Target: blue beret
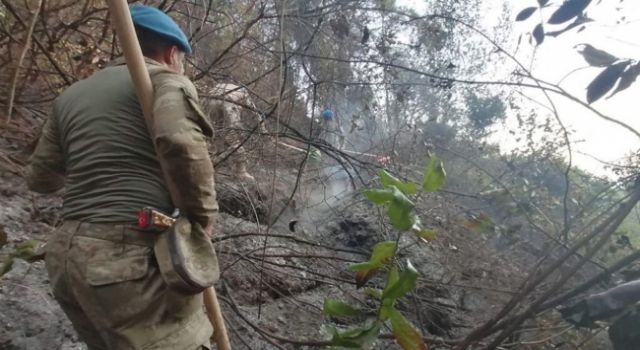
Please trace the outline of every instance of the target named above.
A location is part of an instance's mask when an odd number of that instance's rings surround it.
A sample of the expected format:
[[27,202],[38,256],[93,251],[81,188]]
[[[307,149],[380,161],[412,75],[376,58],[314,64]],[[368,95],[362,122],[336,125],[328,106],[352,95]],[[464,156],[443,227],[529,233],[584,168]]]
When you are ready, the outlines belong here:
[[192,50],[187,37],[174,20],[169,16],[157,8],[143,5],[130,6],[130,11],[134,25],[148,30],[174,43],[186,53],[191,54]]
[[329,120],[333,118],[334,114],[332,110],[328,108],[323,111],[322,115],[324,119]]

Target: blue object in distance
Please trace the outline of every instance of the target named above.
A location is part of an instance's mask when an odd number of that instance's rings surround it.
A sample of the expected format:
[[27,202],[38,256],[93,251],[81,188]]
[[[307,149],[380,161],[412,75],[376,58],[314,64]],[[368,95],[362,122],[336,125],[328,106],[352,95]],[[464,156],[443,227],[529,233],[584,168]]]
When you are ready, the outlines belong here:
[[327,108],[322,113],[322,115],[325,120],[329,120],[333,119],[334,115],[334,113],[331,109]]

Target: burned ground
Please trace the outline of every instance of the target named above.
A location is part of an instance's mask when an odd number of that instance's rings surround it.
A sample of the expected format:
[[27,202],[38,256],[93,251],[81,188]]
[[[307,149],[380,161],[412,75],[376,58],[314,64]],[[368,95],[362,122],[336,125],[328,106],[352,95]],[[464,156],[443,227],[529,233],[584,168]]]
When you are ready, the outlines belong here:
[[[380,213],[356,191],[345,190],[336,196],[322,200],[309,207],[299,203],[311,203],[316,189],[303,188],[294,196],[299,206],[281,209],[288,202],[287,185],[295,180],[296,173],[281,171],[275,181],[271,170],[255,170],[261,184],[274,183],[277,197],[272,199],[248,184],[232,183],[230,177],[220,175],[218,188],[222,209],[215,239],[223,276],[217,287],[235,348],[256,349],[299,348],[304,344],[311,346],[328,338],[321,330],[324,323],[343,324],[344,320],[327,318],[322,313],[323,300],[328,297],[348,300],[366,309],[373,306],[355,286],[352,273],[347,269],[351,263],[367,260],[370,249],[377,242],[395,237]],[[437,230],[437,239],[427,243],[406,236],[401,239],[398,260],[410,259],[421,275],[416,290],[396,305],[429,337],[435,339],[458,339],[475,326],[491,317],[516,291],[527,271],[525,263],[533,261],[534,256],[518,247],[500,252],[490,244],[491,237],[471,231],[464,226],[465,206],[454,199],[435,194],[419,200],[422,221]],[[7,349],[46,348],[79,349],[83,347],[50,293],[42,261],[31,263],[16,259],[12,270],[3,277],[0,286],[0,344]],[[1,252],[4,260],[18,244],[31,239],[44,241],[59,220],[60,199],[55,196],[41,196],[28,192],[19,177],[5,173],[1,179],[2,206],[0,218],[9,241]],[[282,213],[281,218],[269,227],[268,205],[273,205],[272,212]],[[393,348],[393,341],[380,339],[377,349]],[[382,288],[383,280],[374,278],[366,286]],[[516,253],[521,255],[519,261],[507,261]]]

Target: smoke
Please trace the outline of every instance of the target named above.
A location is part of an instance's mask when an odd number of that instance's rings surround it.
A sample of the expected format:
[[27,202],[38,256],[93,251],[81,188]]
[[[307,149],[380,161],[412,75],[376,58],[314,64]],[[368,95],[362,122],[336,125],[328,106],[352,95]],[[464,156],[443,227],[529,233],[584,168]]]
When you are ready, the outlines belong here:
[[350,179],[346,171],[339,165],[333,165],[309,170],[311,177],[306,184],[307,191],[303,191],[304,206],[302,210],[301,216],[308,221],[313,222],[319,218],[326,217],[326,214],[334,211],[334,209],[339,202],[351,193],[351,184]]

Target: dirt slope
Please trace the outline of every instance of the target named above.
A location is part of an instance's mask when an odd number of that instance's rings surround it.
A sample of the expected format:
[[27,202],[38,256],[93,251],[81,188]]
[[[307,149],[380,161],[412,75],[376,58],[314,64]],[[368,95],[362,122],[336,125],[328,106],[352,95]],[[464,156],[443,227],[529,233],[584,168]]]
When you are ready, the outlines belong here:
[[[222,282],[217,286],[235,349],[293,349],[306,348],[299,343],[327,340],[321,325],[328,322],[345,327],[345,320],[325,318],[322,313],[322,301],[328,297],[346,300],[365,308],[373,305],[355,287],[352,274],[348,269],[349,263],[367,260],[369,250],[376,242],[395,238],[376,209],[355,192],[331,190],[328,196],[325,187],[308,180],[309,188],[303,187],[277,223],[270,228],[265,225],[270,204],[275,212],[286,203],[296,171],[281,171],[275,182],[269,170],[256,171],[260,185],[260,192],[237,183],[220,173],[218,188],[223,210],[218,225],[216,243],[222,270]],[[422,223],[438,230],[438,239],[429,243],[417,242],[409,236],[401,238],[401,260],[409,258],[421,274],[417,291],[398,305],[427,336],[454,339],[462,336],[497,312],[520,283],[526,271],[519,263],[494,250],[483,237],[464,228],[465,207],[438,194],[419,200]],[[83,349],[70,325],[50,294],[43,262],[30,263],[16,259],[13,269],[0,280],[0,349]],[[60,202],[58,198],[29,193],[17,176],[5,174],[0,179],[0,225],[8,237],[8,243],[0,252],[0,261],[19,244],[29,239],[45,240],[57,221]],[[398,348],[391,340],[379,340],[376,349]],[[373,279],[367,286],[382,288],[381,279]],[[549,343],[531,349],[545,349]],[[269,191],[273,182],[276,190]]]

